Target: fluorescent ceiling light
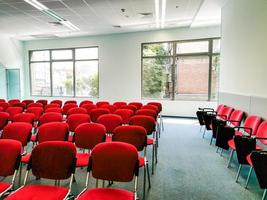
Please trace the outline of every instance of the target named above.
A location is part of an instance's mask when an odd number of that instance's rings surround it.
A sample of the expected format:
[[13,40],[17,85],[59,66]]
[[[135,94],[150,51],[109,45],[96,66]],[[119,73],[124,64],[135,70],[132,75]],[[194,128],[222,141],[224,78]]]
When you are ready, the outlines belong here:
[[72,30],[77,31],[81,30],[80,29],[69,21],[65,20],[64,21],[60,21],[60,23],[66,26]]
[[66,20],[55,13],[55,12],[49,9],[48,10],[44,10],[45,13],[50,16],[60,21],[64,21]]
[[156,19],[156,28],[159,28],[160,27],[159,18],[159,0],[155,0],[155,13],[156,17],[155,15]]
[[162,0],[162,4],[161,17],[161,28],[164,28],[165,24],[165,20],[166,10],[166,0]]
[[26,2],[36,8],[41,11],[48,10],[48,8],[47,7],[36,0],[23,0]]

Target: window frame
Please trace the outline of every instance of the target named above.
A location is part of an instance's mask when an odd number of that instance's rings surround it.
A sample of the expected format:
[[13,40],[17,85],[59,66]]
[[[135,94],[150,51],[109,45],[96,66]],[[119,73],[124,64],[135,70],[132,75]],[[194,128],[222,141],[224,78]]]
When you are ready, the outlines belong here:
[[[90,46],[86,47],[81,47],[63,48],[47,49],[29,50],[28,53],[29,68],[30,86],[30,95],[34,97],[57,97],[76,98],[74,97],[83,98],[99,98],[99,46]],[[76,93],[76,72],[75,70],[77,61],[97,61],[98,80],[97,95],[98,96],[77,96]],[[52,63],[54,62],[73,62],[73,73],[72,71],[73,77],[73,96],[72,96],[62,95],[64,96],[53,95],[53,82]],[[31,64],[34,63],[49,63],[50,67],[50,95],[39,95],[33,94],[32,81],[32,76],[31,71],[32,73]],[[97,48],[98,53],[98,58],[96,59],[76,59],[75,56],[75,50],[78,49],[82,49],[84,48]],[[52,51],[56,51],[57,50],[71,50],[72,52],[72,59],[52,59]],[[49,56],[50,60],[48,61],[31,61],[31,56],[32,52],[36,52],[37,51],[49,51]]]
[[[211,82],[212,84],[212,60],[213,56],[220,56],[220,52],[213,52],[213,41],[216,40],[221,40],[221,38],[219,37],[214,37],[210,38],[205,38],[195,39],[181,40],[163,41],[153,42],[149,42],[141,43],[141,99],[146,100],[154,100],[152,99],[159,100],[180,101],[218,101],[215,99],[211,99],[212,93],[211,88],[212,90]],[[179,57],[187,57],[194,56],[208,56],[209,60],[209,64],[208,85],[208,95],[207,93],[208,98],[206,100],[194,98],[194,99],[183,98],[175,99],[176,79],[177,74],[176,71],[176,59]],[[160,98],[156,98],[158,99],[148,97],[144,97],[143,78],[143,65],[144,67],[143,59],[147,59],[148,58],[168,58],[172,59],[171,68],[172,68],[171,73],[172,71],[172,89],[170,92],[170,98],[166,99]],[[172,43],[173,48],[172,53],[172,55],[164,56],[143,56],[143,50],[145,45],[154,44],[161,44],[164,43]],[[186,53],[176,53],[177,42],[178,43],[195,42],[199,42],[202,41],[208,41],[208,52]]]

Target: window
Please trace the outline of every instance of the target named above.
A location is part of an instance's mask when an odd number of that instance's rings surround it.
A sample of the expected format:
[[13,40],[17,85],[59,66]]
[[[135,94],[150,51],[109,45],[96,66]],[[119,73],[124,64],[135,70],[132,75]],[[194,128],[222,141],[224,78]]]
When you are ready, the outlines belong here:
[[217,100],[218,83],[218,79],[220,51],[220,39],[216,38],[214,39],[206,39],[186,41],[179,41],[156,43],[142,44],[142,97],[145,98],[179,100]]
[[29,52],[30,64],[31,86],[31,95],[42,96],[59,96],[82,97],[98,97],[98,47],[88,47],[84,48],[61,49],[51,50],[45,50],[31,51]]

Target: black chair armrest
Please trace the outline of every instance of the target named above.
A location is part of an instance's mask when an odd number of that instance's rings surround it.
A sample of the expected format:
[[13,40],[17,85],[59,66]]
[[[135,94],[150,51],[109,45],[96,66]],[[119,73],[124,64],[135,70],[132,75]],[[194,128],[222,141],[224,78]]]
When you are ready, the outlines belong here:
[[237,131],[241,130],[239,129],[249,130],[249,132],[248,132],[251,137],[252,132],[252,128],[246,127],[237,126],[233,128],[238,130]]
[[214,111],[214,109],[212,108],[198,108],[199,110],[206,111],[204,110],[208,111],[209,110]]

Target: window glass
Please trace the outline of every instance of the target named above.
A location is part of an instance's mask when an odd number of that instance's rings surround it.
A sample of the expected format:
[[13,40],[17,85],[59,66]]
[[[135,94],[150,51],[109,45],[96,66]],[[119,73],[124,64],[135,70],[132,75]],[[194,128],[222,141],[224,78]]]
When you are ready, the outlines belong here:
[[94,48],[81,48],[75,49],[75,56],[76,60],[80,60],[93,59],[98,59],[98,48],[96,47]]
[[45,96],[49,96],[51,95],[50,84],[50,64],[46,62],[44,63],[32,63],[30,66],[31,70],[31,81],[32,95]]
[[173,44],[171,43],[156,43],[154,44],[144,44],[143,47],[143,55],[144,57],[157,56],[168,56],[172,55],[173,51]]
[[63,60],[72,59],[72,50],[53,50],[52,53],[52,59],[55,60]]
[[217,40],[213,40],[213,53],[219,53],[220,51],[220,39],[215,39]]
[[220,60],[220,56],[218,55],[212,57],[212,65],[211,82],[211,100],[215,100],[218,98],[218,94],[217,90],[218,92],[219,82],[219,74]]
[[50,59],[49,51],[34,51],[29,55],[31,55],[30,57],[30,61],[49,61]]
[[208,52],[209,50],[209,42],[207,41],[199,41],[195,42],[187,42],[177,43],[176,48],[176,53],[179,54],[195,53],[199,53]]

